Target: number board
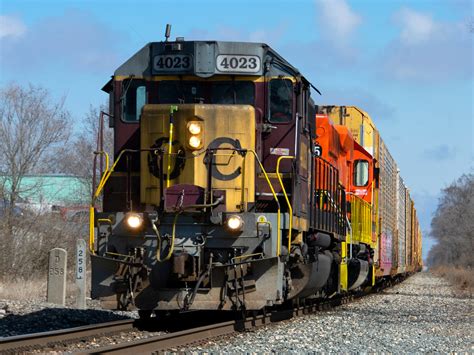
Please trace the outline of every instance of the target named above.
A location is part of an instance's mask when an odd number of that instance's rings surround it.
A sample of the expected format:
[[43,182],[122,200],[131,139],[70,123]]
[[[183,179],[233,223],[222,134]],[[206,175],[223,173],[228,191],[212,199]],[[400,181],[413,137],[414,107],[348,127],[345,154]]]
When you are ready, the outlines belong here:
[[314,156],[321,157],[322,155],[322,147],[318,144],[314,144],[313,148]]
[[233,72],[254,73],[258,73],[261,68],[261,62],[259,56],[251,55],[218,55],[216,62],[216,67],[218,71],[223,72]]
[[158,55],[154,57],[153,63],[153,67],[154,71],[161,72],[169,72],[186,71],[190,70],[193,66],[192,57],[189,55]]

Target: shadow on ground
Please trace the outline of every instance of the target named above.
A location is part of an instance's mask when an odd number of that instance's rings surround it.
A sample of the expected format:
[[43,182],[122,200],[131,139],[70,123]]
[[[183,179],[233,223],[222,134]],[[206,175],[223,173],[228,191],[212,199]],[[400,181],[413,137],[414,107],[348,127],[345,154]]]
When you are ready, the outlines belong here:
[[5,337],[26,334],[49,331],[82,326],[116,320],[129,319],[129,317],[102,310],[82,310],[62,308],[47,308],[42,310],[23,315],[9,314],[0,319],[0,338]]

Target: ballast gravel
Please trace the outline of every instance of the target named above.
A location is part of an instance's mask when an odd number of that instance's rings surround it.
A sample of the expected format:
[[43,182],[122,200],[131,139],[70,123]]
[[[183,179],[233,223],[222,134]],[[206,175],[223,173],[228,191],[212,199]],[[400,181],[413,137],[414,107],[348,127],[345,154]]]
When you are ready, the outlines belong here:
[[424,272],[415,275],[394,287],[327,311],[295,318],[291,320],[257,329],[251,332],[240,333],[233,337],[220,340],[195,348],[183,348],[178,350],[193,353],[309,353],[330,352],[371,353],[375,352],[404,353],[444,353],[453,352],[474,353],[473,336],[473,302],[470,296],[458,296],[456,290],[444,280],[429,273]]
[[[307,353],[332,352],[371,353],[375,352],[408,353],[444,353],[453,352],[474,353],[473,336],[473,309],[472,296],[460,294],[444,280],[428,273],[419,273],[390,289],[329,310],[296,318],[257,329],[250,332],[236,334],[232,337],[209,342],[204,346],[176,349],[180,352],[195,353]],[[3,337],[66,328],[127,318],[137,318],[136,312],[113,312],[101,310],[97,302],[89,301],[87,310],[77,310],[70,307],[65,308],[42,302],[0,300],[0,310],[4,310],[0,316],[0,339]],[[96,337],[83,342],[45,349],[37,349],[41,352],[75,352],[155,336],[161,333],[133,330],[133,331]]]
[[0,299],[0,317],[0,338],[5,337],[57,330],[117,320],[132,318],[138,318],[138,312],[129,312],[102,310],[98,302],[89,300],[88,303],[88,309],[84,310],[74,309],[73,305],[62,306],[40,301],[10,300]]

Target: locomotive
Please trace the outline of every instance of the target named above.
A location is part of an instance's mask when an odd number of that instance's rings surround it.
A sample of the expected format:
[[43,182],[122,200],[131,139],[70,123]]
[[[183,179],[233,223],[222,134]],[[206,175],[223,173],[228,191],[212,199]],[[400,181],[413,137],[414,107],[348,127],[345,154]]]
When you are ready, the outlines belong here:
[[[195,310],[256,310],[306,299],[317,299],[374,286],[379,280],[416,271],[421,267],[421,237],[413,203],[393,160],[368,114],[351,106],[317,106],[311,97],[311,88],[317,89],[293,66],[268,45],[261,43],[170,40],[149,43],[118,68],[103,90],[109,94],[109,124],[114,130],[114,158],[112,163],[105,151],[98,149],[95,156],[106,163],[90,209],[90,250],[92,270],[92,298],[99,299],[104,307],[124,309],[137,308],[141,313]],[[101,197],[102,209],[96,207]]]

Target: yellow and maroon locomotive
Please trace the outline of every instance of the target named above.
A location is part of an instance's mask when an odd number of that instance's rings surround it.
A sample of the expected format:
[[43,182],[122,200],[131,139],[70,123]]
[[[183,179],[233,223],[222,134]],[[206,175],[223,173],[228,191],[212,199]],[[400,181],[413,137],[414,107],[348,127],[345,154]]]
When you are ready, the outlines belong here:
[[[149,43],[116,70],[112,78],[103,89],[110,95],[110,124],[114,129],[114,163],[106,169],[94,195],[96,199],[103,193],[103,207],[100,212],[91,206],[91,223],[92,297],[100,299],[106,306],[122,308],[136,307],[146,311],[202,309],[229,310],[255,310],[293,300],[322,297],[375,284],[377,235],[365,244],[352,238],[350,192],[341,177],[347,173],[328,159],[329,146],[322,148],[317,139],[316,107],[310,96],[310,82],[267,44],[206,41],[187,41],[179,37],[174,41]],[[372,182],[377,177],[359,169],[360,174],[369,174]],[[369,213],[369,226],[375,216]],[[363,167],[374,171],[372,164]]]

